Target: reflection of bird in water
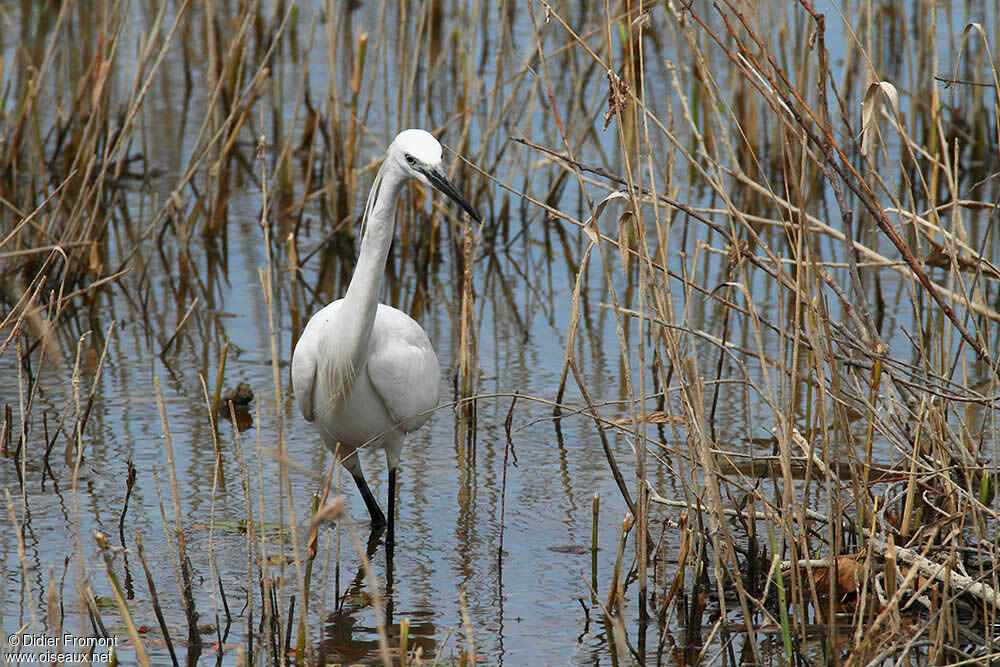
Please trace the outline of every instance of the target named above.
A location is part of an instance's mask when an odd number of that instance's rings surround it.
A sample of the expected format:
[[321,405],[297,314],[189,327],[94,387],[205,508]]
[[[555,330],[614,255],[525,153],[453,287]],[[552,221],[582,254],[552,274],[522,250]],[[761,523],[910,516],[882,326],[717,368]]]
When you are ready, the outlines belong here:
[[[378,628],[375,619],[365,617],[376,612],[371,593],[365,585],[366,573],[362,564],[349,585],[337,601],[337,610],[327,616],[323,639],[317,648],[317,664],[321,665],[342,663],[347,664],[378,659],[380,652]],[[438,628],[433,621],[433,610],[423,609],[404,613],[409,620],[408,643],[410,652],[419,650],[423,658],[433,657],[437,649]],[[385,611],[384,627],[390,646],[399,647],[401,627],[393,622],[394,599],[391,554],[386,554],[387,567],[384,591],[381,595]],[[366,551],[369,562],[373,566],[373,558],[378,548],[378,534],[372,533],[369,538]]]
[[[354,607],[345,606],[342,610],[328,616],[323,639],[317,648],[317,664],[324,665],[341,663],[352,664],[359,662],[366,664],[378,660],[380,653],[377,627],[373,624],[365,624],[363,616],[370,608],[370,602],[368,606]],[[438,630],[431,610],[421,610],[404,614],[409,619],[408,642],[408,652],[412,655],[418,651],[423,659],[432,659],[436,655]],[[398,624],[394,625],[386,624],[386,633],[389,646],[398,648],[400,644],[400,628]]]
[[405,184],[413,178],[442,191],[478,221],[480,217],[449,180],[441,163],[442,147],[427,131],[410,129],[400,133],[390,145],[369,194],[362,222],[362,239],[356,266],[345,296],[327,306],[312,316],[296,345],[292,360],[292,383],[299,409],[307,420],[315,423],[327,447],[338,455],[355,480],[369,512],[373,529],[386,525],[386,519],[367,484],[356,449],[368,443],[385,449],[389,473],[389,542],[393,541],[396,474],[405,435],[423,425],[438,402],[440,373],[438,360],[424,329],[407,314],[379,302],[388,252],[393,238],[396,203]]

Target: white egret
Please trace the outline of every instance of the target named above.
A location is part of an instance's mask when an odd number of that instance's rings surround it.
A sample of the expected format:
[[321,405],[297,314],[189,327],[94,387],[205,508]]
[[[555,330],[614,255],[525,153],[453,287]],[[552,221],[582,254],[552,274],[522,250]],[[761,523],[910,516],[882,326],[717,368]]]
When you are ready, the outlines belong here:
[[385,450],[388,468],[388,541],[393,541],[396,475],[405,435],[423,426],[439,399],[439,362],[424,329],[407,314],[379,302],[388,252],[393,238],[397,201],[407,181],[414,178],[443,192],[479,222],[481,217],[450,181],[441,163],[442,149],[438,141],[426,131],[411,128],[398,134],[388,149],[369,194],[363,218],[361,243],[357,263],[345,296],[323,308],[310,318],[292,354],[292,383],[298,407],[307,421],[314,422],[327,448],[336,453],[353,476],[369,512],[373,529],[386,525],[386,519],[366,482],[356,449],[366,444]]

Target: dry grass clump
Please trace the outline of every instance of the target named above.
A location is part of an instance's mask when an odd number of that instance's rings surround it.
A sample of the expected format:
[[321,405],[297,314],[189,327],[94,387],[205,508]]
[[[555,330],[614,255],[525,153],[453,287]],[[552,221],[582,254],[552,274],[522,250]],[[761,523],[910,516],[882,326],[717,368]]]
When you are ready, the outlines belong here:
[[[802,0],[787,10],[756,3],[673,4],[664,16],[643,7],[607,19],[606,33],[585,39],[552,7],[545,14],[565,29],[566,39],[608,73],[606,122],[617,128],[618,170],[582,158],[566,135],[550,147],[525,142],[557,163],[583,187],[598,182],[610,192],[603,200],[587,195],[582,230],[589,239],[576,291],[563,380],[574,377],[598,429],[608,428],[578,371],[574,341],[588,259],[599,261],[620,338],[629,416],[614,425],[629,432],[634,480],[618,476],[623,499],[635,516],[635,584],[639,619],[633,630],[610,602],[602,609],[615,628],[618,656],[643,662],[770,661],[870,663],[890,658],[950,662],[992,656],[998,604],[996,482],[998,357],[996,236],[988,222],[995,220],[998,74],[985,28],[969,23],[952,54],[964,75],[941,76],[932,17],[903,38],[863,11],[847,31],[846,61],[831,64],[827,36],[831,20]],[[664,38],[686,46],[687,59],[665,70],[654,62]],[[725,405],[748,406],[744,431],[718,424]],[[668,104],[650,96],[651,82],[665,75],[674,96]],[[677,500],[656,490],[664,468],[685,496]],[[706,227],[693,248],[675,228]],[[769,26],[796,25],[798,42]],[[874,53],[894,39],[899,51]],[[622,465],[606,447],[608,465]],[[892,78],[911,82],[903,92]]]
[[[428,120],[444,112],[402,103],[445,85],[459,110],[490,96],[477,87],[472,51],[442,49],[472,18],[442,11],[438,4],[405,6],[399,27],[383,18],[390,8],[383,2],[376,32],[355,29],[357,7],[329,0],[305,11],[299,3],[114,1],[103,3],[21,3],[0,9],[0,264],[3,307],[0,317],[0,360],[12,378],[6,386],[0,454],[21,494],[6,499],[27,594],[20,610],[26,633],[72,626],[64,614],[79,612],[80,626],[98,636],[114,634],[114,616],[124,619],[137,661],[148,665],[150,642],[160,652],[151,659],[195,662],[208,649],[259,664],[280,663],[288,653],[315,658],[331,605],[339,614],[352,588],[340,589],[341,532],[321,543],[315,526],[307,549],[292,501],[292,476],[309,478],[310,471],[295,469],[285,450],[285,379],[281,366],[305,320],[350,274],[359,200],[374,166],[369,160],[397,128],[415,125],[442,132]],[[89,466],[103,467],[107,443],[91,415],[102,412],[110,351],[121,338],[122,319],[137,331],[141,349],[157,357],[144,402],[165,438],[167,476],[157,466],[129,467],[117,539],[85,529]],[[234,225],[231,203],[250,190],[258,206],[264,261],[255,290],[263,293],[269,322],[274,391],[258,392],[254,415],[221,404],[227,360],[235,351],[220,320]],[[475,241],[453,214],[433,217],[434,226],[405,215],[389,270],[393,279],[404,267],[420,277],[405,307],[419,317],[441,258],[453,253],[464,286],[455,295],[464,315],[454,326],[463,347],[455,375],[456,391],[467,397],[476,393],[475,307],[470,275]],[[208,429],[189,434],[213,466],[210,515],[193,530],[176,472],[170,413],[156,372],[174,376],[195,351]],[[74,549],[62,577],[43,582],[23,538],[32,532],[32,511],[54,488],[60,499],[67,493]],[[136,480],[159,497],[167,567],[156,567],[127,508]],[[222,571],[213,548],[202,554],[189,548],[203,528],[212,537],[231,529],[246,535],[244,571]],[[480,161],[499,130],[497,122],[475,151],[468,147],[475,117],[467,112],[447,123],[447,139]],[[215,500],[226,486],[245,503],[245,518],[237,527],[216,519]],[[275,423],[275,430],[245,453],[239,429],[250,423]],[[325,37],[328,81],[313,79],[308,63]],[[470,448],[474,446],[474,402],[465,401],[460,425]],[[338,474],[310,480],[326,497]],[[335,578],[337,600],[313,593]],[[95,589],[112,591],[116,612],[109,612]],[[311,586],[314,557],[321,559],[322,584]],[[277,462],[277,475],[266,479],[262,460]],[[387,655],[388,627],[380,627],[381,655]],[[307,267],[319,274],[319,288],[304,279]],[[291,317],[292,340],[282,334],[285,313]],[[134,582],[131,572],[141,563],[146,583]],[[356,581],[363,587],[371,545]],[[104,555],[103,562],[87,560],[94,548]],[[223,434],[232,420],[232,442]]]

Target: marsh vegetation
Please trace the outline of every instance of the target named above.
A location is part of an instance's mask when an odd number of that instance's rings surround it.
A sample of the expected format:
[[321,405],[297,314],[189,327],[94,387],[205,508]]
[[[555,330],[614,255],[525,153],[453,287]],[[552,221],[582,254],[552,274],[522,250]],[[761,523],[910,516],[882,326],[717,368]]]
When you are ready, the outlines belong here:
[[[1000,592],[997,494],[1000,242],[996,231],[1000,142],[995,36],[1000,33],[1000,3],[708,1],[647,3],[230,1],[22,2],[0,6],[0,523],[0,622],[5,635],[121,637],[116,659],[127,664],[551,664],[968,664],[994,661]],[[454,178],[486,221],[481,227],[417,186],[403,194],[383,298],[424,325],[442,362],[442,403],[430,423],[406,442],[394,557],[389,560],[350,481],[295,410],[287,363],[309,315],[343,294],[355,262],[363,203],[388,141],[406,127],[423,127],[442,139]],[[368,471],[384,470],[375,452],[365,452]],[[384,500],[386,481],[369,480]]]

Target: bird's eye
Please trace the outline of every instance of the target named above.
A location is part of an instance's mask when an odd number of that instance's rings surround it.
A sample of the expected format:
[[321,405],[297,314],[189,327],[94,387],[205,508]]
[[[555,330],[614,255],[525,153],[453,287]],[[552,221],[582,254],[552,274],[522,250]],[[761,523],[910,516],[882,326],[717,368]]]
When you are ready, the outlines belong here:
[[411,166],[415,164],[416,160],[415,159],[412,155],[406,153],[405,158],[407,163],[411,165]]

